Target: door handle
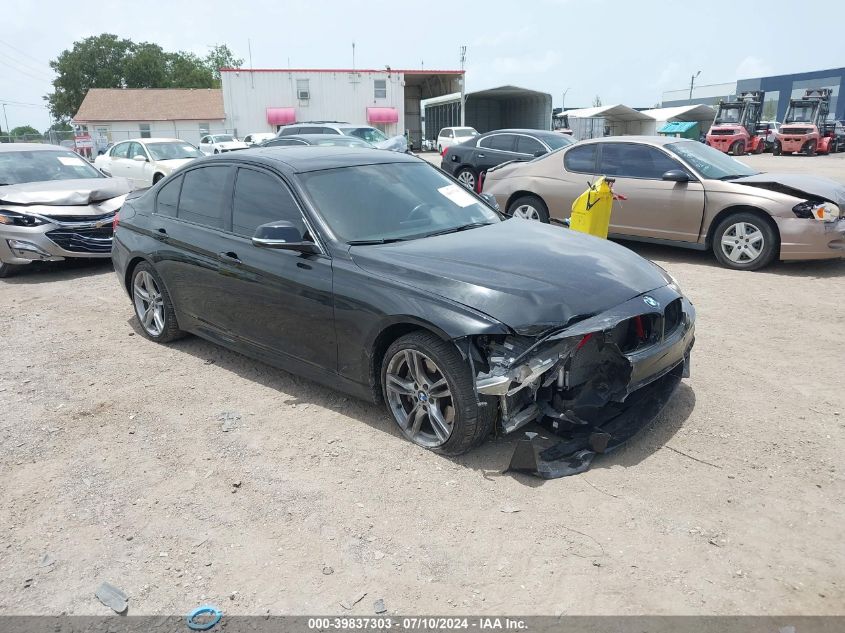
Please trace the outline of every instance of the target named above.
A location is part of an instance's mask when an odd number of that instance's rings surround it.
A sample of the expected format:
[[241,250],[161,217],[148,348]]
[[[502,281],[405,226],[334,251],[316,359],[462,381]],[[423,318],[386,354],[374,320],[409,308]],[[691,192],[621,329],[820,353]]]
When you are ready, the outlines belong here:
[[478,155],[477,153],[477,157],[480,158],[484,158],[487,156],[484,154],[479,153]]
[[218,254],[221,260],[226,261],[231,263],[240,264],[242,263],[238,257],[236,253],[229,251],[231,252],[222,252]]

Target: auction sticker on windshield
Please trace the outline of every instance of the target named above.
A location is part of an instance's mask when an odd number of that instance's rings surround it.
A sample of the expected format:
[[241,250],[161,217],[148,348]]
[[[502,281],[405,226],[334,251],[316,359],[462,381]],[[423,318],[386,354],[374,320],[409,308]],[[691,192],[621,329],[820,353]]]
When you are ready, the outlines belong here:
[[476,203],[478,201],[461,186],[456,184],[452,184],[438,189],[438,192],[460,207],[466,207]]
[[58,159],[63,165],[70,166],[79,166],[85,164],[81,158],[60,156],[59,155]]

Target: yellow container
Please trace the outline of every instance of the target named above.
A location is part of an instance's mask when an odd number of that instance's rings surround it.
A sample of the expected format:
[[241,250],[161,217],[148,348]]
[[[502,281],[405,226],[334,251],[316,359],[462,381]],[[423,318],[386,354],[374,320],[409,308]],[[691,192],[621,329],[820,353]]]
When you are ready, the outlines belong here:
[[586,233],[601,238],[607,238],[613,201],[613,193],[611,187],[613,180],[600,177],[589,186],[591,187],[574,201],[571,208],[570,229]]

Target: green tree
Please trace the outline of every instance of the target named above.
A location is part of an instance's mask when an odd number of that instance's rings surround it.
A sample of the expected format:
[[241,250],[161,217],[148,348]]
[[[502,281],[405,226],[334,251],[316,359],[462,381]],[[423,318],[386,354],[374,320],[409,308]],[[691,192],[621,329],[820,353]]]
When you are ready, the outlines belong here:
[[45,129],[44,135],[47,135],[51,132],[71,132],[73,129],[71,125],[68,122],[63,121],[52,124],[46,131]]
[[41,134],[38,130],[31,126],[27,125],[23,126],[19,126],[11,130],[11,136],[21,136],[28,135],[41,136]]
[[77,111],[85,95],[90,88],[116,88],[125,87],[124,72],[126,57],[130,54],[133,44],[130,40],[118,38],[116,35],[105,33],[100,35],[88,37],[74,43],[72,49],[63,51],[50,65],[57,75],[53,82],[54,91],[46,97],[53,117],[61,121],[71,118]]
[[220,68],[238,68],[242,66],[244,60],[240,58],[236,58],[226,44],[218,44],[210,48],[210,52],[205,56],[205,64],[210,70],[215,80],[220,82]]
[[212,88],[218,86],[213,74],[204,61],[194,54],[185,52],[169,53],[167,57],[168,81],[167,87],[176,88]]
[[130,88],[156,88],[168,86],[167,53],[157,44],[144,42],[139,44],[134,44],[126,58],[123,70],[125,87]]

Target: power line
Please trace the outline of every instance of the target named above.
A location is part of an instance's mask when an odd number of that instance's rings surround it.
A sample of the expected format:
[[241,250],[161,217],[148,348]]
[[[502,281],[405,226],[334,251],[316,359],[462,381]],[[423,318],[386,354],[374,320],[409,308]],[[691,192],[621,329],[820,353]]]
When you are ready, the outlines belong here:
[[14,50],[23,56],[28,58],[34,61],[39,65],[43,65],[49,68],[49,64],[44,64],[44,62],[30,55],[24,51],[0,39],[0,44],[5,45],[5,46]]
[[33,79],[42,83],[46,83],[51,84],[53,78],[39,77],[20,68],[18,68],[0,59],[0,63],[9,68],[16,71],[29,78]]
[[0,55],[4,56],[11,62],[19,66],[28,72],[46,76],[51,74],[53,70],[45,71],[45,69],[25,60],[16,57],[5,51],[0,51]]

